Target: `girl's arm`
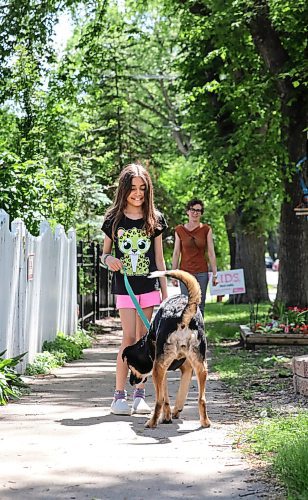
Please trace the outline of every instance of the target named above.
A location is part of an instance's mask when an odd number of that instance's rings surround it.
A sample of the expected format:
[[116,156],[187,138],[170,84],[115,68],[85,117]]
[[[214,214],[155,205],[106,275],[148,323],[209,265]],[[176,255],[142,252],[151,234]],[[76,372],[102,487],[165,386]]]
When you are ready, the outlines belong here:
[[211,227],[207,235],[207,243],[208,255],[213,275],[212,276],[212,282],[214,286],[217,284],[217,271],[216,256],[214,248],[213,238],[212,234],[212,230]]
[[112,239],[105,235],[103,247],[103,253],[101,258],[104,264],[112,271],[117,271],[121,269],[122,267],[122,262],[118,259],[110,255],[112,248],[113,243]]
[[[165,262],[163,252],[162,235],[158,235],[154,240],[155,260],[156,266],[159,271],[163,271],[166,270]],[[164,276],[159,278],[160,284],[162,297],[162,301],[163,300],[168,297],[167,288],[167,280]]]
[[[175,238],[173,254],[172,261],[172,269],[178,269],[180,255],[181,253],[181,246],[180,239],[177,233],[175,231]],[[178,280],[172,278],[172,283],[174,286],[178,286]]]

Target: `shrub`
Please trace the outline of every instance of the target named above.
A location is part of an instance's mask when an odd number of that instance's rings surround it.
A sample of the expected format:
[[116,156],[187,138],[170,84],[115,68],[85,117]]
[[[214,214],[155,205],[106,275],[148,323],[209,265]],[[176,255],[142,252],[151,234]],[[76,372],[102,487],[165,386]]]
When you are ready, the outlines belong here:
[[57,351],[66,353],[67,358],[65,360],[70,361],[81,358],[83,349],[92,345],[92,341],[90,337],[83,330],[79,330],[73,336],[68,336],[61,332],[57,334],[56,340],[48,342],[46,340],[43,345],[43,351],[47,351],[52,352]]
[[67,355],[63,352],[56,352],[51,353],[47,351],[42,353],[38,353],[35,357],[33,363],[27,365],[25,373],[27,375],[33,376],[41,374],[45,374],[50,373],[51,368],[56,368],[64,365],[66,361]]
[[21,380],[21,375],[16,373],[15,368],[16,366],[21,360],[25,354],[25,353],[22,354],[13,358],[4,359],[2,356],[4,355],[6,351],[0,352],[0,405],[5,405],[11,397],[13,399],[19,398],[21,394],[23,389],[28,386]]
[[50,373],[51,369],[63,366],[65,362],[69,362],[73,360],[81,358],[83,349],[92,346],[92,338],[83,330],[78,330],[74,335],[68,336],[61,332],[57,334],[57,337],[52,341],[45,341],[42,348],[43,352],[36,355],[34,362],[28,365],[26,371],[26,375],[37,375]]

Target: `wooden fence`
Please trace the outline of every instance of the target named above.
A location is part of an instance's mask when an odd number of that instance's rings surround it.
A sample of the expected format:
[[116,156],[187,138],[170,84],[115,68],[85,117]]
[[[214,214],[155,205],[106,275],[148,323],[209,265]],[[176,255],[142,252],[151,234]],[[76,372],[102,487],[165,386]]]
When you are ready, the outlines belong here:
[[18,219],[12,222],[10,230],[9,223],[9,216],[4,210],[0,210],[0,352],[6,350],[6,357],[11,357],[27,351],[23,361],[19,366],[19,370],[23,371],[27,362],[32,362],[36,353],[41,351],[42,345],[45,340],[53,340],[59,331],[69,335],[77,330],[77,273],[76,236],[74,230],[69,230],[67,237],[62,226],[58,225],[53,233],[47,222],[41,222],[39,237],[34,237],[28,232],[23,221]]

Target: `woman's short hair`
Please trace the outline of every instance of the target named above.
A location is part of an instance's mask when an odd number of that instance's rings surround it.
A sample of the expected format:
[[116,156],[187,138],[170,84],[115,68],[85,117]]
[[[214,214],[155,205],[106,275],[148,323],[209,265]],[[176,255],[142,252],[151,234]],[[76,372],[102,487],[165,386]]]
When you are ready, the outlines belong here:
[[190,210],[193,206],[198,204],[201,205],[202,212],[203,214],[204,208],[204,204],[202,200],[198,199],[193,199],[189,201],[186,206],[186,211]]

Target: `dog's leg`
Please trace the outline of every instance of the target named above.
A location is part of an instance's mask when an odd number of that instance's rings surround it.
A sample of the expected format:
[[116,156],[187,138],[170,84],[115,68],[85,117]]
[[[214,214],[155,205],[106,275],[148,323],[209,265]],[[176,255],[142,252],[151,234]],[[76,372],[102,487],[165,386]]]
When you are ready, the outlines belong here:
[[179,387],[174,408],[172,414],[172,418],[178,419],[179,415],[183,408],[186,400],[189,387],[193,371],[190,362],[186,359],[184,363],[180,366],[181,374],[180,386]]
[[166,371],[164,382],[164,397],[163,412],[162,423],[167,424],[172,423],[171,412],[169,395],[168,388],[168,382],[167,373]]
[[164,401],[164,380],[166,376],[167,367],[165,367],[162,363],[158,361],[154,361],[152,376],[153,382],[155,388],[156,394],[156,399],[154,411],[153,416],[146,422],[145,427],[152,428],[156,428],[157,424],[161,411]]
[[197,377],[199,391],[198,402],[199,409],[200,421],[201,426],[206,428],[211,426],[211,422],[208,417],[207,413],[205,395],[205,390],[207,374],[207,367],[206,362],[197,361],[194,365],[194,369]]

